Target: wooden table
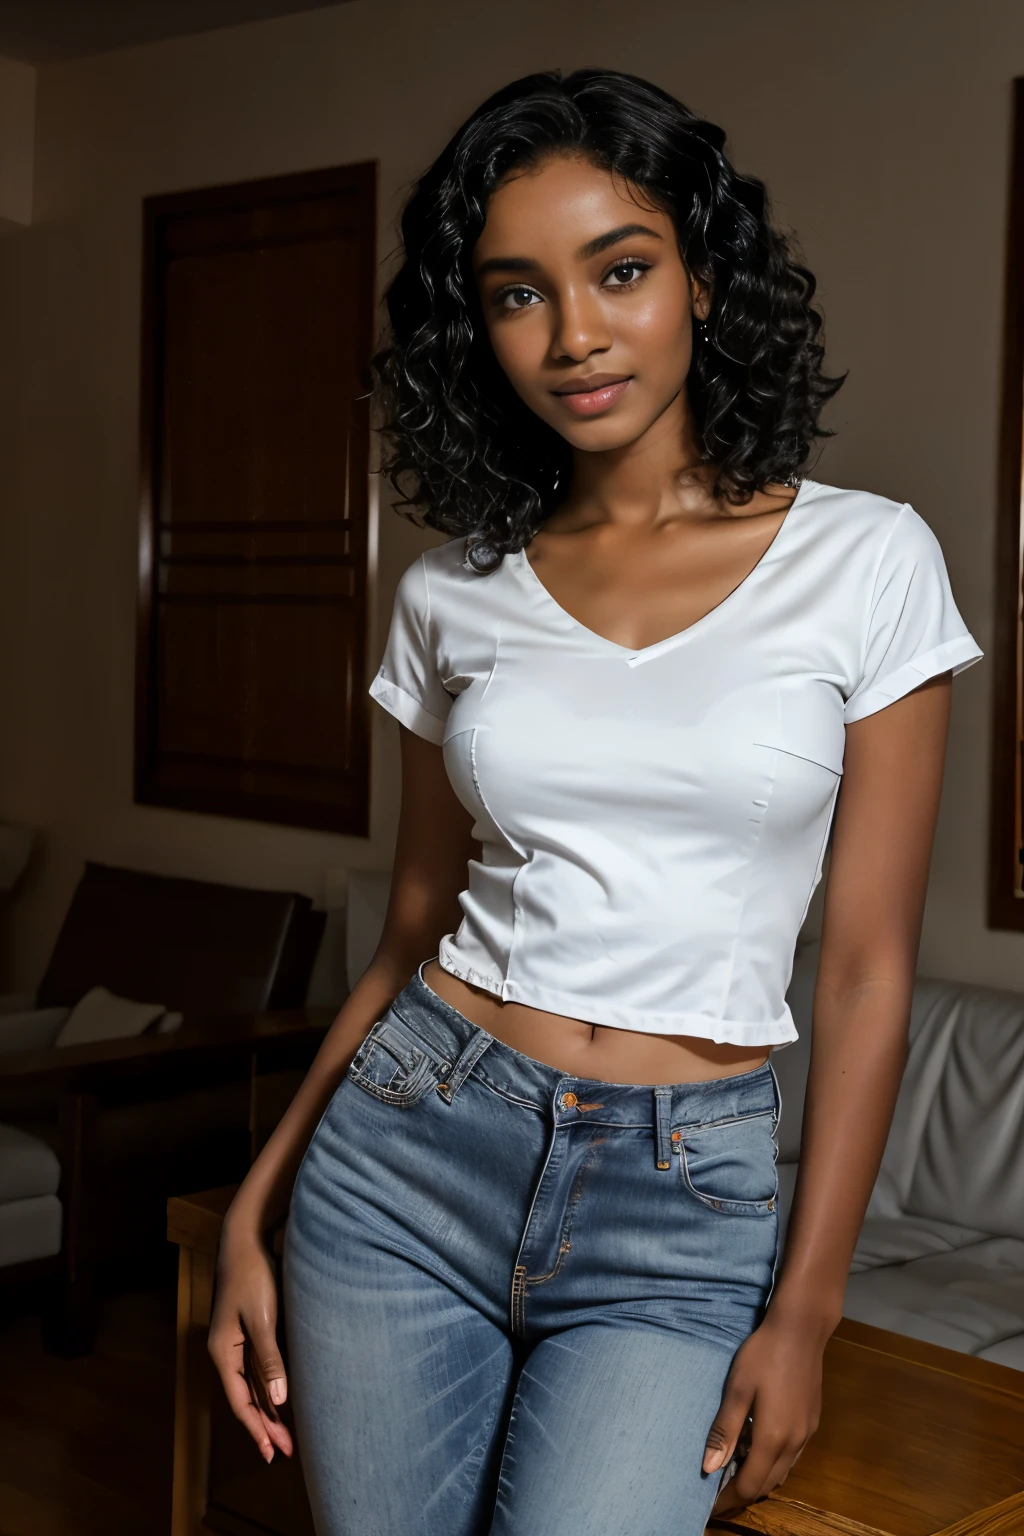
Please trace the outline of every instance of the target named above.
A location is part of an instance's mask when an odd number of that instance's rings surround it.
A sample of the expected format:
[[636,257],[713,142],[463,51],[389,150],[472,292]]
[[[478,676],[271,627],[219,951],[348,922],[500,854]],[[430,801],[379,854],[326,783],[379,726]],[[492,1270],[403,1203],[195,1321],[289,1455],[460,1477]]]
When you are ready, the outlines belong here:
[[[844,1319],[826,1348],[823,1411],[820,1428],[783,1485],[764,1501],[709,1525],[709,1532],[769,1536],[1024,1536],[1024,1373]],[[177,1371],[172,1536],[198,1536],[211,1529],[239,1536],[314,1536],[299,1464],[277,1454],[269,1467],[262,1464],[248,1436],[228,1412],[206,1348],[215,1258],[223,1214],[235,1190],[227,1188],[169,1201],[168,1236],[180,1245]]]

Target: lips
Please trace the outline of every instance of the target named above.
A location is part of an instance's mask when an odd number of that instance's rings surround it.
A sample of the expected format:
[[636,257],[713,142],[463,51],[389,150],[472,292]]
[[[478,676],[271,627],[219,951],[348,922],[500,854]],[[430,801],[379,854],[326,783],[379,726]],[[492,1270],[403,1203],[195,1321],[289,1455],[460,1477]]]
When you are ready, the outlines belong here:
[[553,391],[573,414],[584,416],[595,415],[611,407],[622,397],[630,382],[629,376],[595,375],[586,379],[570,380],[559,390]]

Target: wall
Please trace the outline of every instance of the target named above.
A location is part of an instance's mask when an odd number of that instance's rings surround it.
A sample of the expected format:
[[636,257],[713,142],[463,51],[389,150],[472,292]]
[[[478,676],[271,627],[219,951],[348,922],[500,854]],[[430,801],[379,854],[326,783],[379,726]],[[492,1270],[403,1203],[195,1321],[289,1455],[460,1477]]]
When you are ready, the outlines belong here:
[[[38,73],[33,228],[0,241],[0,814],[45,829],[44,847],[14,912],[9,986],[36,981],[85,856],[195,876],[302,888],[321,901],[330,867],[387,865],[394,833],[397,730],[375,709],[373,836],[367,841],[132,805],[131,791],[137,492],[140,200],[145,195],[374,157],[381,163],[381,256],[395,247],[394,222],[406,187],[467,112],[491,89],[532,69],[600,64],[647,75],[728,129],[733,160],[768,180],[781,220],[795,229],[819,282],[831,367],[851,372],[827,419],[839,431],[811,472],[815,478],[911,500],[941,537],[961,611],[983,648],[990,649],[1000,315],[1011,77],[1024,73],[1024,11],[1011,0],[921,4],[916,0],[864,0],[856,6],[749,0],[653,0],[635,13],[614,0],[575,4],[520,0],[513,13],[472,0],[358,0],[341,7],[46,68]],[[983,926],[991,666],[984,662],[957,680],[948,771],[922,944],[922,970],[1024,987],[1024,938]],[[430,537],[383,508],[376,657],[397,576]]]
[[32,67],[20,62],[0,57],[0,233],[6,232],[11,225],[26,225],[31,221],[33,169],[34,115],[36,72]]

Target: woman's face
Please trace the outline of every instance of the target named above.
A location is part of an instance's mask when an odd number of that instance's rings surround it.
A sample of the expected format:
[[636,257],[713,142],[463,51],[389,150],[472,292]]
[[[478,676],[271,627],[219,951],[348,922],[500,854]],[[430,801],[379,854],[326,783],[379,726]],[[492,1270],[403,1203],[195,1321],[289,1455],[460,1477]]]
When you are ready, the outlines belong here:
[[502,182],[490,198],[485,226],[474,249],[474,271],[487,330],[498,362],[525,403],[576,448],[601,452],[635,442],[681,395],[691,359],[692,317],[704,318],[708,307],[705,291],[689,277],[679,253],[675,228],[669,214],[637,204],[619,178],[585,160],[558,154]]

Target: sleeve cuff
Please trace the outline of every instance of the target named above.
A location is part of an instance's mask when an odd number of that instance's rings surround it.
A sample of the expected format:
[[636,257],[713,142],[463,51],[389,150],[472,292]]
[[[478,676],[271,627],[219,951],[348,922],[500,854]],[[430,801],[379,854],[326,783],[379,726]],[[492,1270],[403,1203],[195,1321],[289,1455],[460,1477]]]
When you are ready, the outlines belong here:
[[930,678],[951,670],[954,676],[982,658],[984,654],[970,635],[965,633],[941,644],[907,662],[877,682],[860,697],[848,700],[843,721],[848,724],[871,714],[904,696]]
[[381,706],[416,734],[438,745],[443,741],[445,721],[433,715],[409,694],[390,681],[378,675],[370,685],[368,692]]

